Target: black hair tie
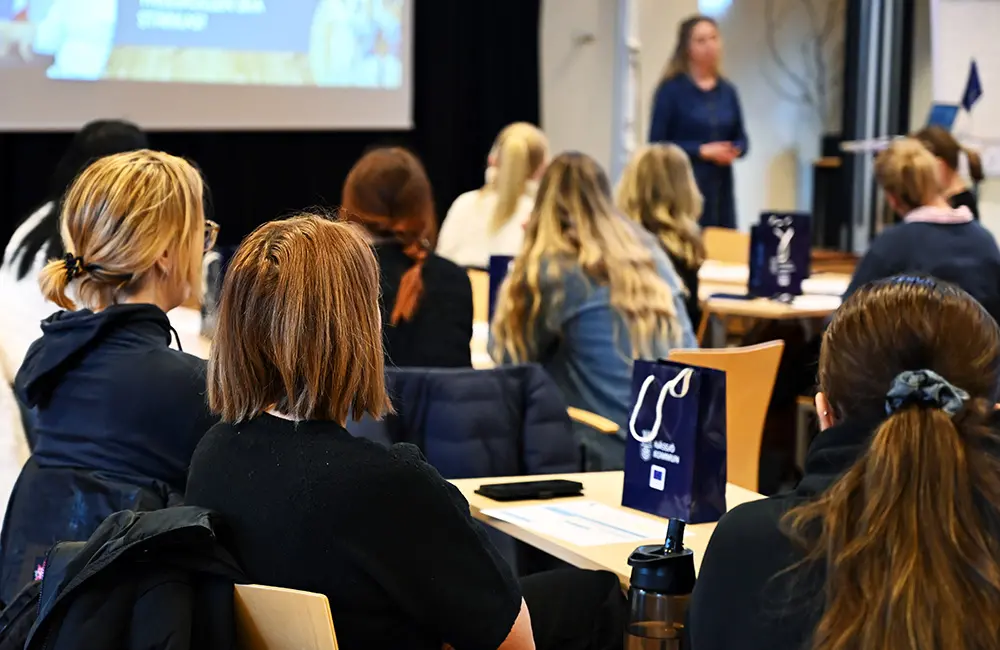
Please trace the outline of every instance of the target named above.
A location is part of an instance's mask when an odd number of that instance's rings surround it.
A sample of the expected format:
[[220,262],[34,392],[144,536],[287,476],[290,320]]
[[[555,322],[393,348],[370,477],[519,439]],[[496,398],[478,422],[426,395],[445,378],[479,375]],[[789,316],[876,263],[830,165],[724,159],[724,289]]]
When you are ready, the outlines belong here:
[[67,281],[71,281],[80,275],[83,271],[83,257],[74,256],[71,252],[66,254],[63,260],[67,278]]

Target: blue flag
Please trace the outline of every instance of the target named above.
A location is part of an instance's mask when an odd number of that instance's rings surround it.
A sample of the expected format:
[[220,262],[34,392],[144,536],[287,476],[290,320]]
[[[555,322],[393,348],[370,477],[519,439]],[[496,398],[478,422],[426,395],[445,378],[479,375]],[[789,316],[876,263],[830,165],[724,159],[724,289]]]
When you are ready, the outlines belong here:
[[972,110],[973,105],[983,96],[983,90],[980,79],[977,65],[974,59],[971,62],[967,81],[961,102],[962,106],[967,112]]

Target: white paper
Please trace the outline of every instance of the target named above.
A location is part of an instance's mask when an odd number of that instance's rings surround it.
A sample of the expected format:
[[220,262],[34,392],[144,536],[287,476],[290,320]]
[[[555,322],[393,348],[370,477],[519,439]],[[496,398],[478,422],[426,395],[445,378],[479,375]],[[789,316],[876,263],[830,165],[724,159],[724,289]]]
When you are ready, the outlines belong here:
[[849,285],[850,278],[846,276],[829,276],[817,275],[803,280],[802,285],[802,290],[804,294],[835,296],[840,297],[845,293]]
[[[516,525],[524,529],[543,534],[577,546],[596,546],[623,543],[639,543],[647,541],[663,541],[666,535],[666,521],[658,522],[593,501],[580,500],[567,502],[506,508],[487,509],[482,511],[483,515]],[[688,529],[687,536],[694,534]]]
[[749,277],[749,269],[748,265],[723,263],[710,260],[706,260],[699,270],[698,276],[700,281],[705,283],[738,284],[747,284]]

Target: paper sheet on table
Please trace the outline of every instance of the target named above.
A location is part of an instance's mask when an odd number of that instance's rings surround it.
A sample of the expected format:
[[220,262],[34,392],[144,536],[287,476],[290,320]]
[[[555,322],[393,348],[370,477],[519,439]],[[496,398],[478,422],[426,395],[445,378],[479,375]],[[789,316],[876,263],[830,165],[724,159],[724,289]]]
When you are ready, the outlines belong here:
[[793,298],[792,305],[797,308],[807,310],[826,310],[835,311],[841,305],[842,301],[841,296],[811,295],[801,295]]
[[744,264],[733,264],[723,263],[709,260],[704,262],[699,270],[698,274],[700,282],[730,284],[747,284],[749,277],[749,267]]
[[849,285],[850,279],[848,276],[830,276],[818,275],[803,280],[802,285],[802,290],[804,294],[836,296],[842,296],[846,291]]
[[[622,543],[640,543],[650,541],[663,541],[666,533],[666,522],[658,522],[599,503],[585,500],[579,501],[483,510],[481,514],[579,546],[595,546]],[[693,535],[689,528],[687,535]]]

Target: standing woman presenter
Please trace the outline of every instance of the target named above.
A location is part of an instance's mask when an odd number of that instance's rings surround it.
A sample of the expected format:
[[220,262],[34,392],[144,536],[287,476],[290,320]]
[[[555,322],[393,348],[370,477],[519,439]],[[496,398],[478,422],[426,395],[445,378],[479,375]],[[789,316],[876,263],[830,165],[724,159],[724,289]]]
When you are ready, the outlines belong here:
[[721,76],[721,41],[717,24],[713,19],[701,15],[688,18],[680,25],[676,48],[655,94],[653,101],[649,139],[651,143],[666,142],[676,144],[686,152],[691,161],[698,186],[705,200],[700,226],[737,228],[732,163],[747,153],[749,142],[745,131],[739,98],[734,86]]

